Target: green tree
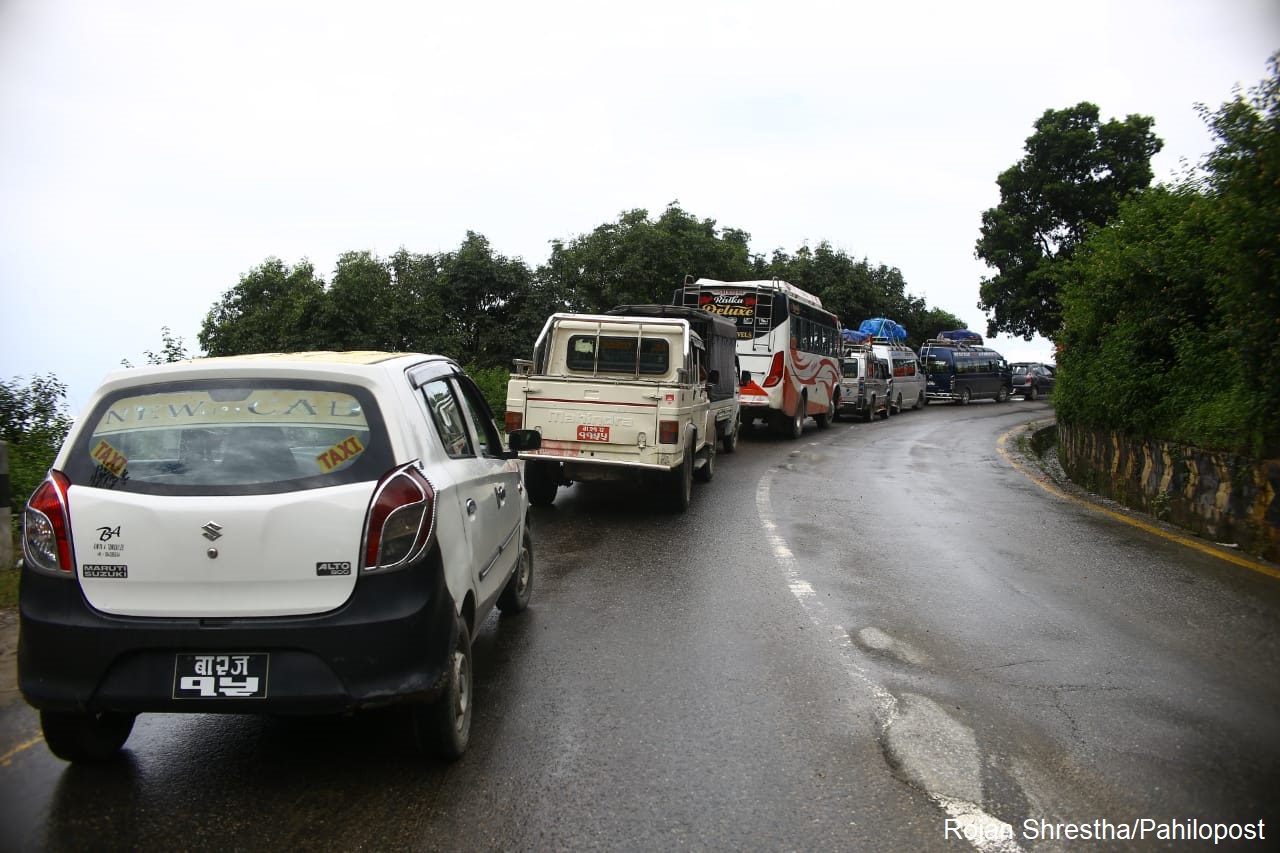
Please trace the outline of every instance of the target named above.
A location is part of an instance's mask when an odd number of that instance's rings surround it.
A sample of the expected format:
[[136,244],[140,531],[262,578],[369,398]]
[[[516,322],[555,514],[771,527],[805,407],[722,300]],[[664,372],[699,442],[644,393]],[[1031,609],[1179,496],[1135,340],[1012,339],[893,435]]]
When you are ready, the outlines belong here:
[[[147,365],[157,365],[185,360],[192,357],[188,354],[183,338],[174,336],[169,326],[162,326],[161,330],[162,342],[162,347],[159,353],[148,350],[144,351]],[[134,367],[128,359],[122,359],[122,365],[127,368]]]
[[1004,332],[1030,339],[1036,332],[1052,339],[1060,328],[1059,262],[1066,260],[1093,227],[1103,225],[1115,215],[1123,198],[1150,185],[1153,176],[1149,161],[1164,145],[1152,132],[1153,119],[1138,114],[1101,123],[1097,105],[1083,102],[1065,110],[1047,110],[1035,123],[1035,132],[1026,141],[1024,158],[998,176],[1001,203],[984,212],[975,255],[998,273],[981,281],[978,307],[989,314],[987,334]]
[[[0,382],[0,439],[8,444],[11,505],[16,508],[23,506],[31,494],[45,477],[72,424],[66,409],[66,386],[51,373],[43,376],[34,375],[25,384],[18,378]],[[13,512],[12,519],[15,533],[20,521],[22,512]]]
[[324,294],[324,281],[316,276],[313,266],[305,260],[289,268],[279,259],[271,257],[242,277],[238,285],[227,291],[207,314],[198,337],[199,345],[212,357],[258,352],[294,351],[318,348],[315,325],[316,315]]

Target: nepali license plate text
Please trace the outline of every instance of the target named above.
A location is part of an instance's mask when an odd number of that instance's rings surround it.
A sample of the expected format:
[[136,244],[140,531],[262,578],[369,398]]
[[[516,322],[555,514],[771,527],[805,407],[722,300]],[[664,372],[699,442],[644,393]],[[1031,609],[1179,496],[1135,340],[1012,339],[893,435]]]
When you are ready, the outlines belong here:
[[610,427],[597,425],[578,425],[577,430],[577,438],[579,441],[600,442],[608,442],[610,439]]
[[267,698],[269,655],[265,653],[237,653],[193,653],[177,654],[175,659],[173,699],[242,699]]

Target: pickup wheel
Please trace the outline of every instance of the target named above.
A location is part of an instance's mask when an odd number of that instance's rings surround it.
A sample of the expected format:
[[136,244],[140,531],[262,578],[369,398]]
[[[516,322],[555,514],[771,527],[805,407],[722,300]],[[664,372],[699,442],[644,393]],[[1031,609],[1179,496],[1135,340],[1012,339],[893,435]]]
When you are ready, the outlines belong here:
[[682,513],[686,511],[691,501],[693,464],[692,449],[687,449],[682,465],[667,475],[668,479],[666,485],[668,496],[669,507],[673,512]]
[[712,441],[707,443],[705,461],[701,466],[696,468],[694,473],[699,482],[706,483],[712,481],[714,474],[714,465],[716,453],[716,442]]
[[497,601],[497,607],[504,615],[518,613],[526,609],[530,600],[533,584],[533,549],[531,537],[527,528],[524,532],[518,558],[516,569],[504,588]]
[[472,714],[473,692],[471,639],[465,620],[455,616],[458,626],[458,636],[446,666],[446,687],[439,697],[432,703],[412,706],[410,710],[416,744],[421,753],[450,761],[459,758],[468,746]]
[[117,755],[132,731],[136,715],[110,712],[92,713],[41,711],[40,718],[42,732],[47,746],[54,755],[66,761],[78,763],[100,763],[110,760]]
[[1031,383],[1024,395],[1028,401],[1034,401],[1038,398],[1038,393],[1035,385]]
[[538,506],[550,506],[554,501],[558,487],[556,479],[555,463],[537,462],[526,462],[524,473],[525,484],[531,504]]
[[723,452],[730,455],[736,451],[739,436],[740,422],[738,418],[732,418],[721,441]]

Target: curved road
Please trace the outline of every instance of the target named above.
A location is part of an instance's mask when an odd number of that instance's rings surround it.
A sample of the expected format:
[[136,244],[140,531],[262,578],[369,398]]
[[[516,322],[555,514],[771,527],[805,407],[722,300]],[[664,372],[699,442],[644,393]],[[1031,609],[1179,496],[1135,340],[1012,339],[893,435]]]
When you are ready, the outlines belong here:
[[389,712],[339,720],[142,716],[118,765],[68,768],[45,751],[32,712],[20,703],[0,709],[0,848],[17,850],[130,849],[696,850],[1081,849],[1082,841],[1044,837],[1110,821],[1112,836],[1083,849],[1132,849],[1114,825],[1151,821],[1143,850],[1180,845],[1155,838],[1161,821],[1237,826],[1263,821],[1270,840],[1280,786],[1280,636],[1280,581],[1126,524],[1046,491],[996,451],[1001,435],[1051,413],[1042,402],[929,407],[870,424],[808,425],[799,442],[747,435],[734,456],[719,455],[713,483],[697,485],[689,513],[672,517],[640,490],[575,485],[537,515],[537,587],[528,613],[486,623],[476,637],[476,714],[471,751],[453,766],[426,764],[405,754],[399,718]]

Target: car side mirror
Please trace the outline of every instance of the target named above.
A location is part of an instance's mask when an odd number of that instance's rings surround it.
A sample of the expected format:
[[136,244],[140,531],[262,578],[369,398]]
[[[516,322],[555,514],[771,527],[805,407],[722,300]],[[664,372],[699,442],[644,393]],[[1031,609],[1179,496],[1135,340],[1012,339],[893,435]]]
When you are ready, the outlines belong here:
[[508,434],[508,444],[511,451],[515,453],[526,451],[540,450],[541,444],[541,433],[536,430],[528,429],[515,430]]

